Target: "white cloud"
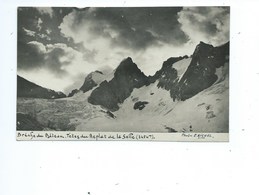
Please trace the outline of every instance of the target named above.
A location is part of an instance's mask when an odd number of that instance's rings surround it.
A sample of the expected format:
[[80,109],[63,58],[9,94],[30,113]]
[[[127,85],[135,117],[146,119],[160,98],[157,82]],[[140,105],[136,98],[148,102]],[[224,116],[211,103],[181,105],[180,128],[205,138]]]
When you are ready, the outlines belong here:
[[42,24],[43,22],[41,18],[38,18],[37,22],[37,26],[36,26],[39,31],[42,29]]
[[24,32],[25,30],[26,35],[30,36],[35,37],[36,32],[34,31],[29,30],[23,27]]
[[40,53],[45,54],[47,51],[45,45],[39,42],[35,41],[30,41],[32,42],[29,42],[26,44],[34,46],[38,51]]
[[52,39],[47,35],[42,33],[36,33],[35,31],[29,30],[23,27],[24,32],[25,30],[26,35],[33,37],[38,37],[42,39],[45,39],[49,41]]
[[[33,37],[38,37],[42,39],[44,39],[50,41],[51,40],[50,36],[47,35],[42,33],[37,33],[34,31],[29,30],[23,27],[24,32],[25,30],[26,35]],[[41,28],[39,25],[40,29],[41,29]]]
[[182,30],[189,36],[190,40],[193,44],[197,44],[202,41],[209,43],[215,46],[222,44],[229,41],[229,7],[185,7],[182,11],[178,13],[178,20],[181,24]]
[[162,42],[160,46],[156,46],[150,47],[146,50],[142,52],[139,52],[135,54],[133,54],[133,58],[136,64],[138,64],[141,69],[147,75],[152,75],[161,68],[164,61],[171,57],[177,57],[186,55],[190,55],[192,54],[194,50],[196,45],[191,44],[187,43],[182,45],[183,46],[174,46],[170,44],[162,44]]
[[[85,48],[90,51],[95,53],[94,60],[95,64],[91,64],[91,69],[95,70],[106,65],[115,67],[121,62],[123,58],[125,58],[131,54],[128,50],[120,48],[115,48],[111,46],[111,39],[116,36],[116,32],[111,29],[109,29],[108,24],[105,31],[111,35],[106,37],[102,36],[99,36],[92,31],[93,28],[98,28],[98,25],[102,25],[104,24],[96,23],[92,22],[86,18],[82,19],[80,24],[74,25],[77,19],[77,14],[79,14],[75,11],[64,17],[63,22],[59,27],[63,36],[73,39],[75,43],[83,42]],[[91,12],[93,11],[95,10],[91,10]]]
[[46,28],[46,32],[49,36],[50,34],[52,31],[53,30],[47,29]]
[[39,33],[37,34],[41,39],[45,39],[49,41],[52,39],[48,36],[49,35]]
[[42,14],[46,14],[50,16],[52,19],[53,15],[53,11],[52,8],[48,7],[37,7],[36,9]]

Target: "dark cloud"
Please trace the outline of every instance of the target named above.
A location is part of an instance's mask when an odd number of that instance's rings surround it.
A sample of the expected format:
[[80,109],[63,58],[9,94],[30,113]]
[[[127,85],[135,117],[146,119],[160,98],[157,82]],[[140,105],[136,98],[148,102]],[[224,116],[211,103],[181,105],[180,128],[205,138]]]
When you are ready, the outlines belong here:
[[[134,49],[144,49],[152,45],[157,45],[161,42],[174,44],[177,45],[187,42],[187,37],[180,28],[180,25],[177,19],[177,13],[182,9],[177,7],[173,8],[164,7],[154,8],[135,8],[87,8],[75,11],[70,15],[69,26],[70,30],[73,30],[75,34],[81,27],[87,23],[86,38],[90,34],[92,38],[99,37],[110,38],[112,46],[116,47],[116,46]],[[66,25],[63,20],[63,24],[59,27],[62,29],[65,36],[69,36],[64,29],[64,25]]]
[[122,9],[123,13],[127,19],[129,25],[134,28],[146,32],[146,31],[151,32],[152,36],[154,36],[156,40],[169,43],[176,44],[181,44],[187,41],[187,39],[185,35],[179,27],[179,23],[177,19],[177,13],[183,9],[179,7],[158,7],[154,8],[150,7],[148,8],[142,7],[144,8],[136,8]]
[[62,75],[66,73],[66,72],[62,67],[67,65],[70,64],[72,59],[64,60],[66,61],[61,62],[60,59],[62,57],[66,54],[64,50],[60,48],[55,48],[45,56],[45,65],[47,65],[49,70],[53,71],[59,75],[60,74]]
[[[69,47],[74,48],[77,46],[73,42],[68,40],[60,34],[60,30],[58,27],[62,20],[65,15],[72,11],[72,8],[43,8],[23,7],[19,7],[18,10],[18,43],[17,62],[18,70],[24,70],[28,71],[42,68],[50,70],[54,74],[61,76],[66,74],[66,71],[61,66],[66,66],[71,63],[72,59],[61,61],[59,60],[70,52],[65,50]],[[65,47],[61,47],[57,43],[61,43],[65,45]],[[47,45],[52,45],[54,48],[47,48]],[[41,50],[44,47],[45,51]]]
[[[149,46],[157,43],[157,38],[153,35],[145,28],[144,23],[147,23],[147,19],[149,16],[140,15],[136,13],[141,13],[145,11],[140,8],[130,8],[126,9],[120,8],[99,8],[89,13],[94,17],[90,17],[92,21],[97,24],[101,22],[102,25],[100,27],[99,25],[91,29],[93,33],[97,33],[102,36],[111,36],[113,46],[122,46],[128,48],[138,49],[145,48]],[[117,33],[114,37],[113,33]],[[135,19],[138,18],[138,20]]]
[[[24,70],[47,69],[58,76],[66,74],[66,67],[72,64],[80,64],[81,68],[88,66],[85,70],[88,70],[105,65],[115,66],[124,58],[130,56],[134,57],[140,65],[146,64],[145,66],[147,70],[150,63],[155,63],[161,65],[162,61],[174,54],[176,48],[188,45],[191,40],[194,46],[197,42],[202,41],[219,44],[229,39],[229,7],[159,7],[95,8],[83,8],[85,9],[57,7],[48,8],[18,7],[18,70]],[[79,52],[80,56],[75,59],[74,52]]]
[[21,70],[26,70],[28,71],[35,70],[43,68],[49,70],[54,74],[57,76],[63,76],[67,73],[64,67],[70,65],[74,58],[73,52],[71,55],[71,49],[73,48],[69,48],[65,45],[59,44],[49,45],[45,46],[44,44],[34,41],[33,41],[26,44],[22,43],[18,44],[18,69]]
[[[19,7],[18,10],[18,41],[26,43],[30,41],[38,41],[44,43],[42,44],[57,43],[65,43],[71,47],[75,46],[73,42],[69,42],[66,38],[60,35],[60,30],[58,27],[59,25],[62,21],[64,16],[71,12],[74,8],[61,8],[57,7],[53,8],[45,8],[23,7]],[[24,36],[26,35],[24,28],[27,30],[34,32],[39,35],[42,35],[35,38],[31,37],[30,38],[27,31],[28,36]],[[60,10],[62,10],[62,13],[60,13]],[[45,37],[47,36],[51,37],[49,38]]]
[[28,44],[23,42],[18,42],[18,65],[17,63],[18,69],[28,70],[37,69],[41,68],[44,64],[43,65],[44,60],[44,56],[35,45]]

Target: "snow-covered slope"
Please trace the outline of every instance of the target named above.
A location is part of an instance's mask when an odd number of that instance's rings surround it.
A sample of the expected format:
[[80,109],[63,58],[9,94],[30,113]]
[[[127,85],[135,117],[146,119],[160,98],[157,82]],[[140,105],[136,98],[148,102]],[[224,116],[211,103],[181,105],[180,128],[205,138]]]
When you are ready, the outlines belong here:
[[[120,106],[120,109],[114,113],[119,119],[128,118],[128,119],[132,118],[136,119],[140,117],[151,117],[163,115],[169,111],[174,107],[176,103],[174,102],[170,96],[170,93],[166,90],[157,87],[157,82],[152,84],[148,86],[143,86],[142,88],[138,89],[134,89],[130,97],[125,100]],[[138,107],[137,105],[142,103],[140,102],[144,102],[143,106],[142,107]]]
[[174,63],[172,67],[176,69],[177,71],[177,72],[179,79],[180,80],[183,74],[184,74],[188,67],[192,59],[193,58],[185,58],[181,60],[175,63]]
[[[224,80],[220,80],[210,87],[199,93],[193,97],[185,101],[178,101],[175,107],[170,113],[166,114],[165,118],[169,118],[168,122],[165,123],[166,125],[171,127],[178,131],[183,132],[189,131],[198,132],[228,132],[229,108],[229,88],[228,75],[225,75]],[[219,71],[223,68],[219,68],[218,72]],[[225,65],[228,67],[228,64]],[[223,79],[223,77],[220,78]]]
[[[119,110],[113,113],[116,117],[115,119],[105,118],[96,118],[90,121],[84,122],[78,126],[77,130],[84,130],[89,128],[98,131],[98,129],[109,131],[132,131],[167,132],[228,132],[228,112],[229,98],[228,100],[229,93],[228,76],[222,81],[215,84],[191,98],[185,101],[173,102],[168,91],[160,88],[157,88],[156,83],[138,89],[134,89],[130,97],[125,100],[120,106]],[[134,105],[138,102],[148,102],[142,110],[134,109]]]
[[[112,114],[116,115],[114,119],[106,118],[96,118],[90,121],[86,121],[78,126],[77,130],[84,130],[88,128],[97,131],[99,130],[104,131],[135,131],[139,132],[143,131],[156,132],[168,132],[164,125],[164,121],[162,121],[160,116],[162,116],[173,108],[175,104],[172,100],[168,91],[157,87],[157,83],[153,83],[148,86],[144,86],[138,89],[134,89],[130,97],[127,98],[123,103],[119,105],[120,109]],[[134,105],[139,102],[147,102],[142,110],[135,108],[134,110]]]

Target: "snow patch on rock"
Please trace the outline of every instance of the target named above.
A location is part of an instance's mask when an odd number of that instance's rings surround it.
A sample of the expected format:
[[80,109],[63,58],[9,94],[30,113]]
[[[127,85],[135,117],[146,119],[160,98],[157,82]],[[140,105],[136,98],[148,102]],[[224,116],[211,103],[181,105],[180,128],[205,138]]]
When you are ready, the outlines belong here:
[[172,67],[176,69],[177,71],[177,72],[179,79],[179,81],[187,69],[190,64],[190,63],[192,59],[193,58],[185,58],[173,64]]

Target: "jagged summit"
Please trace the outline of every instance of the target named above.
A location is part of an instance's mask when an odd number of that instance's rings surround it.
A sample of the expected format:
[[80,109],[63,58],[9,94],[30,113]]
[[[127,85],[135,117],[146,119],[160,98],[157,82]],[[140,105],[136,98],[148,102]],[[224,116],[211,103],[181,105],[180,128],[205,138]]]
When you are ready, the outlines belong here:
[[118,110],[119,108],[118,104],[123,102],[130,95],[134,88],[139,88],[145,85],[148,85],[149,83],[148,77],[144,74],[132,60],[130,56],[122,61],[116,69],[114,75],[114,76],[109,82],[105,81],[101,83],[99,87],[94,90],[93,91],[88,99],[89,102],[95,105],[101,105],[113,111]]
[[97,70],[90,73],[86,76],[84,82],[80,88],[78,89],[74,89],[69,93],[68,97],[72,97],[73,96],[81,91],[84,93],[91,90],[95,87],[96,87],[105,80],[109,80],[110,79],[108,78],[113,76],[112,69],[108,66],[103,66],[105,67],[101,67],[100,70]]
[[120,65],[130,63],[131,63],[132,65],[133,61],[131,57],[128,57],[123,60],[122,61]]
[[131,57],[127,57],[129,58],[126,58],[123,60],[121,62],[117,67],[115,71],[116,73],[116,71],[124,69],[125,70],[136,68],[137,68],[137,66],[133,61]]
[[114,77],[119,77],[123,76],[136,77],[136,80],[139,76],[140,77],[146,78],[146,75],[138,68],[137,64],[134,63],[132,59],[133,58],[127,57],[129,58],[124,59],[119,65],[116,69],[114,75]]
[[[186,71],[178,83],[176,87],[177,92],[173,92],[182,100],[188,99],[203,90],[211,86],[218,78],[216,74],[216,68],[223,66],[228,59],[229,51],[229,44],[227,43],[223,45],[218,47],[214,47],[211,45],[201,42],[197,46],[192,56],[191,62]],[[174,95],[173,93],[170,94]]]
[[100,71],[96,71],[92,72],[87,75],[83,84],[80,88],[81,91],[86,92],[92,89],[99,84],[105,79],[105,75]]

